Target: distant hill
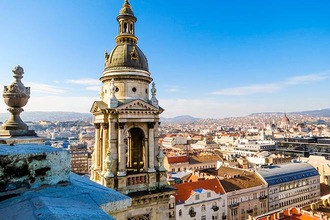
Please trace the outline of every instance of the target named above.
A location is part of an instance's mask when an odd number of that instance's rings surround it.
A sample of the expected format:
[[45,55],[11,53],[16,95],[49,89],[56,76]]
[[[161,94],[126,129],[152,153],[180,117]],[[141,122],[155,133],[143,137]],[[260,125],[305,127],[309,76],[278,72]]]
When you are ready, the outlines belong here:
[[161,116],[160,120],[161,122],[166,123],[189,123],[194,122],[200,120],[200,118],[196,118],[188,115],[183,115],[181,116],[177,116],[173,118],[162,118]]
[[299,112],[295,112],[295,114],[306,115],[320,117],[330,117],[330,108],[326,109],[318,110],[305,111]]
[[[316,110],[305,111],[295,112],[284,112],[287,114],[303,115],[307,116],[320,117],[330,117],[330,108],[326,108],[328,109]],[[282,115],[285,113],[283,112],[262,112],[260,113],[255,113],[248,115],[251,116],[256,116],[273,115]]]
[[[91,113],[87,113],[67,112],[43,112],[33,111],[31,112],[23,112],[21,113],[21,117],[23,121],[40,121],[44,120],[51,121],[75,121],[79,120],[84,121],[92,121],[92,115]],[[0,121],[2,122],[6,121],[9,117],[11,113],[0,113]]]

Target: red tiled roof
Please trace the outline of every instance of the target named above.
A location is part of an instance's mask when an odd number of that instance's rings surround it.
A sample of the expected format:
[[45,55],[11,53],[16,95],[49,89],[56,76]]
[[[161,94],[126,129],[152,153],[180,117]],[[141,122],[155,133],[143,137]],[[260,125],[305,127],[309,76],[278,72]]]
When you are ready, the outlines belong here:
[[177,203],[181,203],[186,201],[190,196],[194,194],[193,190],[199,189],[210,190],[211,190],[219,194],[224,194],[225,192],[221,185],[220,184],[219,180],[215,178],[216,179],[211,179],[201,180],[196,182],[192,182],[179,184],[174,185],[173,187],[177,189],[176,193],[174,194],[176,202]]
[[239,134],[225,133],[226,134],[222,134],[222,136],[229,137],[239,137]]
[[168,159],[168,163],[171,164],[180,163],[184,163],[188,162],[188,158],[185,154],[184,156],[169,156]]

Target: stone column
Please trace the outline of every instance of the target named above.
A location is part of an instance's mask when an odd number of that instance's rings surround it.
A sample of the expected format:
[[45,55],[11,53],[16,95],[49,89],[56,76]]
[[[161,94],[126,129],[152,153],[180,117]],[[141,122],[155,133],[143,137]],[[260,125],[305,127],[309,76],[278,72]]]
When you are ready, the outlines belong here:
[[154,152],[155,148],[154,147],[155,143],[154,142],[154,127],[155,123],[151,122],[149,123],[148,124],[148,128],[149,132],[148,137],[149,141],[148,145],[149,149],[149,163],[148,172],[156,172],[155,168],[154,167],[154,156],[155,158]]
[[107,156],[108,150],[108,125],[107,123],[103,123],[102,126],[103,131],[102,138],[102,147],[101,145],[102,151],[101,159],[102,167],[102,172],[106,172],[106,167],[105,160]]
[[111,154],[114,161],[111,169],[112,171],[112,172],[116,173],[117,169],[118,169],[117,165],[118,159],[118,152],[117,143],[118,145],[117,138],[118,138],[116,128],[116,121],[110,121],[109,119],[109,151]]
[[124,129],[125,123],[119,123],[118,126],[118,165],[119,163],[118,171],[117,175],[120,176],[126,176],[126,152],[124,140]]
[[149,167],[149,142],[148,138],[144,138],[144,145],[143,156],[144,168],[143,166],[144,171],[148,171]]
[[98,170],[99,170],[101,166],[100,155],[100,124],[96,123],[95,126],[95,145],[94,149],[95,153],[94,156],[95,154],[95,161],[92,162],[95,164],[95,169]]

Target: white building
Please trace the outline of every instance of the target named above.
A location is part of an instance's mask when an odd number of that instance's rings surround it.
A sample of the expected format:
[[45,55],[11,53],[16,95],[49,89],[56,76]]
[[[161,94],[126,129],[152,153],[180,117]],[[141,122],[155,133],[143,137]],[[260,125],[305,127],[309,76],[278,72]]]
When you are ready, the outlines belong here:
[[274,166],[269,166],[265,168],[260,168],[256,170],[257,174],[264,179],[264,180],[268,185],[268,202],[269,211],[280,209],[286,209],[294,206],[299,207],[315,202],[320,199],[320,184],[319,175],[317,171],[314,167],[307,163],[287,163]]
[[165,137],[162,142],[162,146],[166,148],[170,148],[176,145],[186,145],[187,143],[188,138],[183,136],[176,136],[174,137]]
[[185,183],[174,185],[173,187],[177,189],[175,194],[176,206],[176,219],[179,220],[193,219],[210,220],[215,220],[226,219],[227,213],[227,197],[218,179],[208,179],[195,182]]
[[275,141],[271,140],[250,140],[242,139],[241,141],[240,139],[237,145],[234,149],[234,152],[237,154],[244,156],[251,156],[255,155],[259,152],[264,151],[274,151],[277,149],[277,145]]

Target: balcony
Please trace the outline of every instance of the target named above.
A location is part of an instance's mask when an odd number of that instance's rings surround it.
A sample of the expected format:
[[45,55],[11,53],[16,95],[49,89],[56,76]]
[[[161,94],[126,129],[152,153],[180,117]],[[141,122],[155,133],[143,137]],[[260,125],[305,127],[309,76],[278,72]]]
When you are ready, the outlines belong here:
[[267,199],[267,196],[265,195],[261,196],[260,195],[259,200],[261,200]]
[[127,183],[128,187],[130,185],[145,184],[146,184],[147,180],[146,174],[140,174],[136,175],[127,177]]
[[229,207],[230,208],[237,208],[239,205],[239,203],[232,203],[234,204],[230,204]]
[[214,210],[212,211],[216,211],[215,212],[219,210],[219,207],[217,206],[213,206],[210,208]]
[[196,212],[192,210],[190,210],[189,213],[190,217],[195,217],[196,216]]

